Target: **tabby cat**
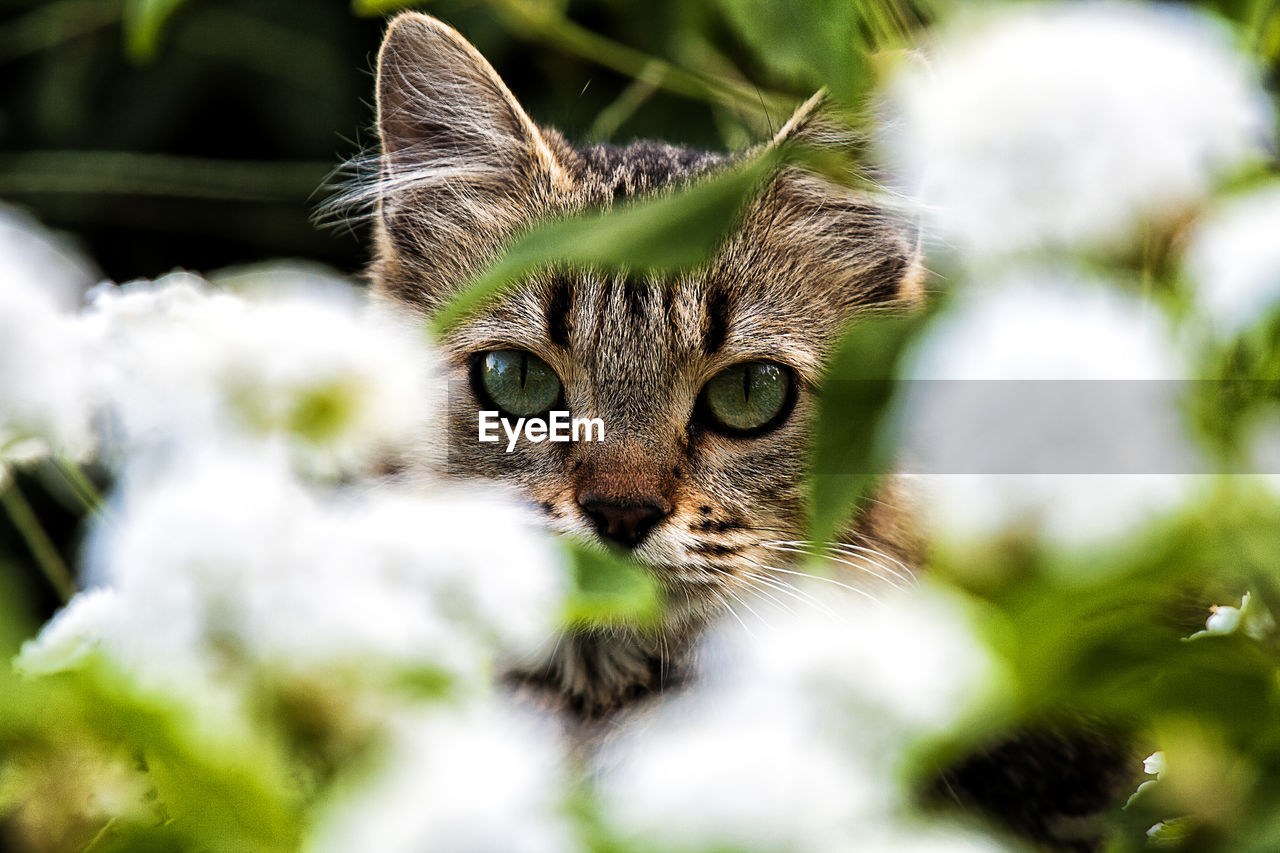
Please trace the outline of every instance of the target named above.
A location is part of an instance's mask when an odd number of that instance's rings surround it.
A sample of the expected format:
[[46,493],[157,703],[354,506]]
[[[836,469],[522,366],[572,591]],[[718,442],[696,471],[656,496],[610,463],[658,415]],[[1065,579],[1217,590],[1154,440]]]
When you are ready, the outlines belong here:
[[[511,684],[541,705],[560,711],[588,741],[613,721],[692,677],[695,640],[735,597],[795,569],[806,525],[801,484],[815,388],[832,345],[849,322],[863,313],[910,309],[922,300],[924,276],[914,226],[867,196],[794,167],[773,174],[714,257],[700,269],[662,281],[582,270],[538,272],[465,321],[440,342],[451,376],[448,474],[504,482],[542,509],[552,529],[625,548],[657,577],[666,596],[661,631],[583,629],[562,638],[550,659],[510,673]],[[377,191],[376,258],[370,270],[376,296],[426,318],[439,309],[516,234],[540,219],[658,194],[727,166],[726,156],[648,142],[578,148],[530,119],[487,61],[457,32],[432,17],[406,12],[391,24],[378,61],[377,106],[382,152]],[[922,553],[896,485],[890,483],[851,520],[842,537],[841,559],[862,569],[865,577],[915,571]],[[604,420],[603,442],[493,444],[477,442],[477,412],[495,409],[514,419],[552,409]],[[841,145],[844,140],[816,98],[800,108],[770,144]]]

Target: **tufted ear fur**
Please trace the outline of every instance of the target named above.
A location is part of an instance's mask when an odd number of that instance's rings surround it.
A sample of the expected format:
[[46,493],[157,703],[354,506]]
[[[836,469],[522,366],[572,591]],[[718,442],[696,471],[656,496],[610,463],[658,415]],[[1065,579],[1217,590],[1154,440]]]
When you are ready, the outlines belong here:
[[[805,276],[824,292],[831,307],[844,313],[873,308],[909,308],[921,302],[925,275],[917,226],[890,198],[874,190],[866,174],[850,174],[848,182],[840,182],[801,167],[785,168],[765,192],[752,218],[754,225],[752,236],[781,256],[804,254]],[[846,157],[861,147],[859,137],[831,115],[822,92],[801,106],[769,145],[797,144],[820,155],[825,150]]]
[[430,308],[451,285],[461,281],[514,230],[541,212],[567,180],[560,154],[552,148],[564,144],[556,137],[549,138],[531,120],[491,66],[457,31],[430,16],[409,12],[396,17],[388,29],[378,60],[377,97],[378,126],[382,147],[381,171],[378,182],[379,256],[374,277],[380,289],[395,291],[399,297]]

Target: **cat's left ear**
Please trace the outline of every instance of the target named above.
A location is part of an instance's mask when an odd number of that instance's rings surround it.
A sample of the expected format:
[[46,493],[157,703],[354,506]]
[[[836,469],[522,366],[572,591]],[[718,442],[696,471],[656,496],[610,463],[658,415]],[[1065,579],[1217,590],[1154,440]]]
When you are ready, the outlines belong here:
[[[925,275],[918,229],[913,217],[884,193],[877,192],[869,174],[859,172],[857,180],[838,181],[810,169],[794,166],[784,168],[764,192],[756,218],[762,226],[758,239],[771,244],[786,256],[795,254],[799,246],[806,256],[810,286],[822,289],[830,305],[849,313],[865,308],[911,308],[923,301]],[[864,147],[857,135],[839,120],[821,91],[800,107],[769,144],[771,148],[792,144],[821,157],[824,151],[836,155],[835,164]]]
[[[374,272],[377,285],[428,308],[441,300],[516,229],[536,217],[568,182],[561,156],[523,109],[488,61],[457,31],[431,16],[407,11],[389,25],[378,59],[377,108],[382,157],[379,181],[380,268]],[[412,282],[415,293],[402,292]]]

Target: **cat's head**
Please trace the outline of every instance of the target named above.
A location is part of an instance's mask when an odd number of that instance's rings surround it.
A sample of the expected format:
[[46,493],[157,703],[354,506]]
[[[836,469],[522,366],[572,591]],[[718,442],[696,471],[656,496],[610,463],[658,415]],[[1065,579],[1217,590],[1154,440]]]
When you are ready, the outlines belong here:
[[[677,601],[703,609],[791,563],[805,525],[801,483],[813,394],[828,352],[844,326],[859,313],[909,306],[920,298],[921,276],[913,228],[863,195],[791,168],[775,174],[747,209],[738,227],[705,268],[660,282],[586,271],[537,273],[462,323],[441,342],[452,373],[448,474],[507,482],[542,509],[554,530],[615,541],[655,570]],[[542,218],[652,194],[720,168],[726,157],[651,143],[575,149],[557,132],[535,126],[487,61],[458,33],[433,18],[409,12],[393,21],[378,61],[378,118],[383,147],[373,280],[376,293],[425,317],[437,310],[515,234]],[[522,416],[548,407],[604,422],[604,441],[553,442],[478,442],[478,411],[498,409]],[[778,138],[830,143],[832,128],[811,101],[786,124]]]

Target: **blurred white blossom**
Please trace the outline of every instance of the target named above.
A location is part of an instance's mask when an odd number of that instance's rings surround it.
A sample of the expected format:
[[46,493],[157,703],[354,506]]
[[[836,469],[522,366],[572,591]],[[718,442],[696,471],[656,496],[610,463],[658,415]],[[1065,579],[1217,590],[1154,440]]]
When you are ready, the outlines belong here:
[[25,212],[0,203],[0,281],[22,284],[37,290],[61,311],[72,311],[78,306],[85,291],[100,279],[99,271],[69,241],[45,228]]
[[762,709],[734,705],[728,701],[699,703],[687,700],[665,710],[644,735],[622,745],[625,752],[602,781],[602,809],[616,832],[636,849],[668,851],[731,850],[754,851],[819,850],[870,822],[870,816],[883,810],[885,798],[892,786],[855,762],[850,764],[816,731],[783,714],[762,713]]
[[496,654],[525,655],[545,642],[556,627],[567,579],[553,544],[529,523],[524,511],[491,495],[454,489],[446,495],[408,493],[391,487],[323,498],[310,494],[272,455],[237,457],[211,454],[124,490],[109,520],[99,521],[90,556],[90,573],[109,589],[83,593],[22,653],[21,664],[30,671],[54,671],[74,665],[85,652],[96,649],[144,679],[197,690],[231,663],[283,673],[330,673],[372,680],[415,668],[473,681],[486,678]]
[[28,217],[0,205],[0,481],[5,461],[22,463],[54,451],[79,459],[93,450],[91,429],[92,400],[85,380],[84,353],[72,319],[66,310],[93,281],[91,268]]
[[161,466],[192,448],[219,442],[277,441],[286,443],[295,462],[306,472],[323,474],[367,470],[385,453],[419,444],[428,422],[433,402],[428,350],[422,336],[365,308],[350,289],[334,278],[326,286],[269,288],[270,278],[260,280],[257,288],[240,288],[245,295],[213,289],[192,274],[176,273],[154,282],[134,282],[119,288],[107,284],[94,291],[84,320],[99,394],[109,402],[118,445],[134,455],[145,449],[159,456]]
[[1110,540],[1182,504],[1195,491],[1204,462],[1183,424],[1180,380],[1190,376],[1190,365],[1160,309],[1128,295],[1116,285],[1064,269],[1015,269],[956,294],[956,299],[912,353],[907,368],[909,384],[900,414],[907,464],[921,474],[914,479],[926,502],[925,519],[944,540],[974,541],[1016,530],[1038,533],[1060,546]]
[[580,848],[567,813],[568,780],[559,743],[548,725],[493,703],[463,708],[446,707],[414,713],[392,724],[383,760],[364,783],[338,788],[343,794],[323,814],[307,849],[312,853],[346,853],[362,849],[382,853],[498,853],[572,853]]
[[1197,306],[1221,334],[1235,334],[1265,319],[1280,303],[1280,207],[1280,184],[1273,183],[1221,205],[1197,226],[1187,252],[1186,267],[1194,286]]
[[957,601],[930,587],[892,595],[881,603],[829,596],[830,612],[771,613],[744,626],[727,623],[711,643],[723,665],[718,679],[667,705],[642,729],[614,743],[601,763],[600,792],[605,815],[622,838],[645,850],[840,851],[857,841],[858,849],[994,850],[995,845],[948,832],[949,843],[923,829],[900,782],[913,749],[1000,699],[1003,671],[974,633],[972,621]]
[[1007,270],[957,294],[945,317],[933,327],[915,353],[907,373],[912,380],[1176,380],[1191,376],[1189,363],[1176,344],[1170,324],[1157,306],[1125,294],[1117,282],[1086,275],[1069,268],[1031,266]]
[[905,72],[889,94],[899,118],[886,144],[886,155],[919,193],[941,236],[980,257],[1043,249],[1117,245],[1132,236],[1139,220],[1172,216],[1203,197],[1222,173],[1261,155],[1271,129],[1271,112],[1256,69],[1233,45],[1233,35],[1223,23],[1191,8],[1115,2],[1057,2],[978,10],[942,31],[932,64]]
[[1000,669],[973,631],[974,620],[956,598],[928,585],[882,597],[880,603],[823,594],[836,609],[833,617],[808,613],[771,617],[768,623],[755,628],[744,646],[743,689],[768,693],[804,696],[817,714],[831,716],[820,724],[836,737],[843,725],[854,725],[852,751],[862,751],[886,733],[890,740],[904,741],[927,736],[946,730],[991,698],[1000,681]]

